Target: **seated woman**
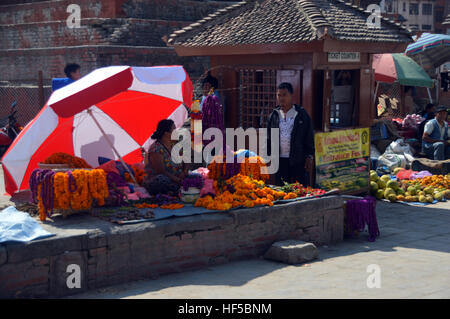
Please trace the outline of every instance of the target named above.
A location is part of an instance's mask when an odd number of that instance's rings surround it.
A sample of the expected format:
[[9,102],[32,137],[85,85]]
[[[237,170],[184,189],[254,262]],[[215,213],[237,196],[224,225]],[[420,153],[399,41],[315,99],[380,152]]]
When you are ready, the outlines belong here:
[[146,176],[144,182],[144,186],[151,195],[162,194],[176,195],[180,188],[181,183],[187,175],[186,169],[182,163],[178,164],[173,162],[171,158],[171,152],[174,141],[171,140],[171,135],[176,126],[173,121],[169,119],[159,121],[157,129],[150,138],[157,140],[149,147],[148,160],[145,168],[146,172]]

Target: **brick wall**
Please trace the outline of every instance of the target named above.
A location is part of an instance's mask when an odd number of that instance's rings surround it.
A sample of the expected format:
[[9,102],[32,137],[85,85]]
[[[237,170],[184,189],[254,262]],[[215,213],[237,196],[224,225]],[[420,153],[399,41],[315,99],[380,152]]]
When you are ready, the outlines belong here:
[[[101,223],[92,218],[85,227],[90,230],[87,234],[69,236],[54,226],[51,231],[61,231],[54,237],[23,244],[0,244],[0,297],[57,297],[141,279],[152,278],[165,274],[197,269],[234,260],[252,258],[262,255],[276,240],[297,239],[313,242],[317,245],[338,243],[343,240],[344,224],[343,199],[337,196],[327,198],[317,199],[271,207],[257,208],[171,219],[141,224],[113,227],[105,222]],[[81,289],[68,289],[66,283],[69,274],[66,270],[69,264],[78,264],[81,269]],[[79,225],[66,224],[65,228],[84,228]]]
[[65,21],[42,22],[13,25],[0,25],[0,50],[10,49],[43,48],[61,47],[68,46],[111,44],[137,46],[154,46],[165,47],[162,37],[186,26],[187,22],[141,19],[101,19],[94,18],[90,19],[82,19],[80,28],[67,28]]
[[4,66],[0,75],[0,81],[18,82],[25,83],[35,83],[39,69],[43,71],[44,81],[44,85],[51,85],[51,78],[58,77],[65,77],[63,70],[64,65],[70,61],[80,64],[82,68],[80,72],[84,75],[99,67],[114,65],[148,66],[157,65],[169,65],[180,64],[184,66],[192,78],[200,76],[204,69],[208,67],[209,59],[201,57],[197,58],[182,57],[178,57],[172,48],[152,47],[108,46],[79,46],[75,47],[71,47],[47,49],[36,49],[4,50],[1,59],[1,64]]
[[[124,13],[121,9],[121,5],[127,0],[55,0],[53,1],[46,1],[36,2],[26,1],[30,3],[19,4],[1,5],[0,8],[0,25],[7,24],[19,24],[40,22],[61,21],[66,21],[70,13],[67,12],[67,7],[71,4],[79,4],[81,11],[81,18],[110,18],[123,17]],[[6,4],[3,0],[0,4]]]

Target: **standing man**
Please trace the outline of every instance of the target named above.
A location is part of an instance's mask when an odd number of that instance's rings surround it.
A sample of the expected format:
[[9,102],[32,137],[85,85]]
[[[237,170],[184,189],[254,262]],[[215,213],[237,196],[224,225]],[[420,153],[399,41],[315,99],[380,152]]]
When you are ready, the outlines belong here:
[[444,160],[450,158],[450,147],[448,130],[447,115],[447,110],[445,106],[441,106],[436,109],[436,113],[435,118],[427,122],[425,125],[422,141],[423,152],[430,158],[437,160]]
[[52,79],[52,90],[54,91],[74,82],[80,79],[81,77],[80,69],[81,69],[80,65],[74,63],[70,63],[65,66],[64,71],[67,77],[65,78],[56,78]]
[[314,136],[312,122],[310,117],[304,108],[292,103],[293,88],[291,84],[285,82],[278,85],[277,95],[278,105],[269,116],[267,128],[268,140],[267,150],[269,156],[271,153],[271,128],[279,128],[280,154],[279,165],[279,169],[275,176],[277,185],[282,185],[284,181],[289,183],[300,182],[305,186],[309,185],[309,181],[306,172],[312,169],[314,152]]
[[64,69],[64,72],[68,78],[72,80],[72,82],[76,81],[81,78],[81,76],[80,69],[81,69],[80,65],[73,63],[69,63],[71,64],[67,64]]

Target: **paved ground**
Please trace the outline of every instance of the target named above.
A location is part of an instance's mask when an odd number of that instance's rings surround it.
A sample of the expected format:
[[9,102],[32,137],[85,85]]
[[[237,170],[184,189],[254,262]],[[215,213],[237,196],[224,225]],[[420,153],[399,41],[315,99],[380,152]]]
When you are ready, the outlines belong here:
[[[300,266],[290,266],[261,259],[235,262],[198,271],[168,275],[155,280],[144,281],[112,287],[78,295],[72,298],[259,298],[432,298],[450,298],[450,202],[442,203],[424,208],[420,208],[397,204],[378,202],[377,211],[381,237],[374,243],[367,242],[367,234],[362,234],[360,238],[348,240],[338,245],[320,248],[320,257],[318,261]],[[375,273],[367,271],[367,267],[373,263],[380,267],[381,288],[367,288],[367,278]]]
[[[94,291],[74,296],[71,298],[168,298],[294,298],[450,298],[450,202],[436,204],[421,208],[397,204],[378,202],[377,212],[381,235],[374,243],[369,243],[365,232],[359,238],[347,240],[338,245],[320,248],[320,258],[315,262],[298,266],[289,266],[279,263],[258,259],[230,263],[197,271],[168,275],[155,280],[142,281]],[[367,278],[375,273],[367,273],[367,267],[372,264],[379,265],[381,288],[367,288]],[[8,197],[0,196],[0,207],[10,204]],[[0,175],[0,193],[4,193],[2,176]]]

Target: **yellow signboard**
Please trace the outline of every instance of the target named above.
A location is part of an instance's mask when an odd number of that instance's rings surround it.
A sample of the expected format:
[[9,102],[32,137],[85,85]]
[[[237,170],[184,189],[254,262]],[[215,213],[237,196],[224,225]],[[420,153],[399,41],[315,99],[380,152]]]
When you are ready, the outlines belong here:
[[354,159],[369,156],[370,147],[369,138],[369,128],[362,128],[360,129],[356,129],[336,131],[327,133],[319,133],[315,134],[316,160],[316,165],[321,165],[333,162]]
[[368,187],[369,173],[369,163],[370,149],[369,128],[354,129],[342,130],[325,133],[319,133],[315,134],[315,144],[316,180],[318,185],[322,188],[328,190],[335,188],[339,188],[342,192],[353,192]]

